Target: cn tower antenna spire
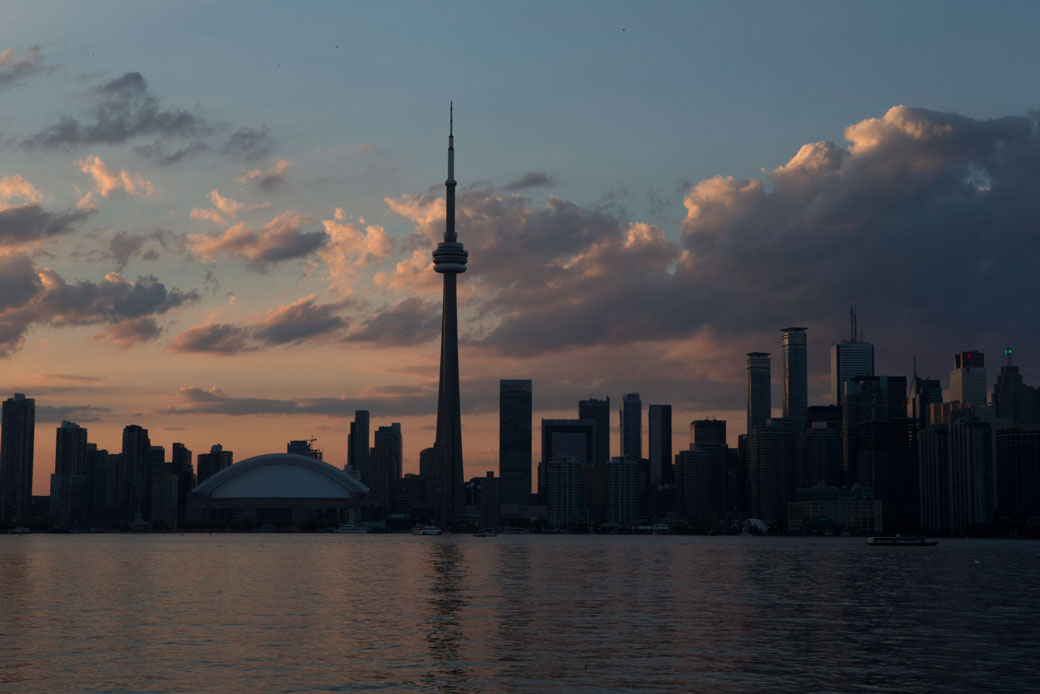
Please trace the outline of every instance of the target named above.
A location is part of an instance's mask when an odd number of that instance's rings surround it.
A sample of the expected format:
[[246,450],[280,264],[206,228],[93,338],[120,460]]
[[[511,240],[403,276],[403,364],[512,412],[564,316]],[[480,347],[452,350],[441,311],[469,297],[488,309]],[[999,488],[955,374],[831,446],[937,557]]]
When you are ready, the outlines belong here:
[[454,157],[453,134],[453,102],[450,102],[449,119],[448,171],[447,178],[445,182],[446,190],[446,224],[444,238],[445,241],[452,242],[456,241],[456,234],[454,226],[455,220],[455,188],[457,184],[454,178]]

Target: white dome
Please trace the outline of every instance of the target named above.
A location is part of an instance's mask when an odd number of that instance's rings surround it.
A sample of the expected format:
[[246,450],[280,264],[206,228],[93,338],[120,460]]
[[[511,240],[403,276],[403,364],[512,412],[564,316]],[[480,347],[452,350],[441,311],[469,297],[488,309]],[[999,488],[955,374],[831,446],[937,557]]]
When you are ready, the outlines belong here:
[[309,457],[290,454],[268,454],[250,458],[234,464],[207,479],[192,492],[196,495],[221,500],[239,499],[282,498],[340,501],[361,497],[369,491],[367,487],[355,478],[327,463]]

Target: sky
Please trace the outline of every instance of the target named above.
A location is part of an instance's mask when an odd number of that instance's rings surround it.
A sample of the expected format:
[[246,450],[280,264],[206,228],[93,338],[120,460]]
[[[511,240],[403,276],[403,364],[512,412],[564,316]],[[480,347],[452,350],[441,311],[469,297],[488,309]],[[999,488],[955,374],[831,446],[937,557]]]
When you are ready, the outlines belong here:
[[673,404],[676,450],[687,445],[687,422],[712,415],[727,420],[730,441],[744,431],[744,353],[773,353],[774,409],[779,413],[780,327],[808,327],[810,404],[828,402],[828,347],[848,334],[848,307],[855,303],[866,339],[876,344],[878,373],[932,375],[947,385],[954,352],[974,347],[986,353],[991,384],[1007,345],[1028,382],[1040,383],[1036,278],[1040,180],[1038,4],[1004,3],[548,3],[13,2],[0,9],[0,393],[23,392],[38,403],[34,493],[47,493],[56,428],[64,418],[88,427],[90,441],[118,453],[125,424],[145,426],[157,446],[181,442],[199,453],[220,442],[238,458],[283,450],[287,440],[314,437],[330,463],[345,464],[347,425],[355,409],[371,410],[373,426],[402,422],[407,473],[435,435],[440,293],[430,254],[443,230],[448,102],[454,100],[459,239],[471,254],[459,291],[464,452],[467,477],[497,469],[498,379],[533,378],[535,418],[575,417],[578,399],[638,391],[645,403]]

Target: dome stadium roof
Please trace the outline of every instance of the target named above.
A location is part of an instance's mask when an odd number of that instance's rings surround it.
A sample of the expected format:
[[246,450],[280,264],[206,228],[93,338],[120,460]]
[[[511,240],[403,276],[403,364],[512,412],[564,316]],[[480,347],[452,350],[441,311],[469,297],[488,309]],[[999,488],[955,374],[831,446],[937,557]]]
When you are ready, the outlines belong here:
[[284,453],[260,455],[238,462],[211,476],[191,492],[195,495],[216,499],[283,498],[306,499],[347,500],[362,497],[369,491],[368,487],[352,476],[325,462],[305,456]]

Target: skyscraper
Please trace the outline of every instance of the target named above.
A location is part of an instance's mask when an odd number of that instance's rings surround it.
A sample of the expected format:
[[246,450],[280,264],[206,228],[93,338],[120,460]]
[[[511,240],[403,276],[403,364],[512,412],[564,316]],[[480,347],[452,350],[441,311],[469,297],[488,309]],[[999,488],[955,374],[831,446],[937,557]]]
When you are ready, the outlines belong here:
[[983,354],[975,350],[971,350],[955,354],[955,368],[949,372],[950,384],[950,401],[957,401],[963,404],[982,406],[986,404],[987,381]]
[[650,468],[650,480],[652,484],[666,484],[672,481],[672,409],[670,405],[650,405],[648,413],[649,458]]
[[831,397],[834,404],[841,405],[845,385],[854,376],[874,376],[874,367],[875,361],[873,344],[863,341],[858,331],[857,318],[854,307],[851,312],[851,339],[840,342],[831,346]]
[[355,470],[361,482],[367,485],[371,485],[371,466],[369,440],[370,426],[370,413],[366,410],[356,410],[354,419],[350,424],[348,439],[348,467]]
[[590,397],[585,400],[579,401],[578,418],[582,420],[591,420],[596,422],[595,445],[595,464],[604,465],[610,460],[610,399],[608,395],[604,400]]
[[52,527],[66,529],[82,525],[86,519],[87,503],[87,430],[72,422],[63,421],[56,431],[55,464],[55,472],[51,476],[50,514]]
[[455,228],[455,189],[457,184],[454,176],[453,117],[449,119],[448,175],[446,181],[446,223],[444,239],[433,253],[434,269],[443,276],[442,338],[436,438],[434,446],[432,497],[435,521],[442,526],[448,525],[461,516],[464,510],[463,465],[459,383],[457,296],[457,274],[465,272],[468,254],[457,240]]
[[0,430],[0,520],[8,520],[29,515],[32,494],[33,462],[35,421],[35,401],[20,393],[15,393],[13,397],[6,400],[2,406],[2,430]]
[[641,418],[642,403],[638,393],[629,393],[623,396],[622,408],[620,412],[621,448],[622,457],[633,460],[638,460],[642,457]]
[[771,417],[771,370],[769,353],[753,352],[747,354],[746,363],[747,377],[747,435],[752,435],[755,427],[764,426]]
[[782,395],[783,417],[791,421],[796,437],[806,429],[808,404],[807,391],[807,350],[806,329],[802,327],[790,327],[782,329]]
[[531,493],[532,431],[532,381],[528,379],[502,379],[500,383],[500,411],[499,472],[501,502],[506,503],[527,504]]
[[127,425],[123,431],[122,458],[125,471],[124,510],[124,520],[136,520],[149,521],[151,508],[151,448],[148,431],[137,425]]

